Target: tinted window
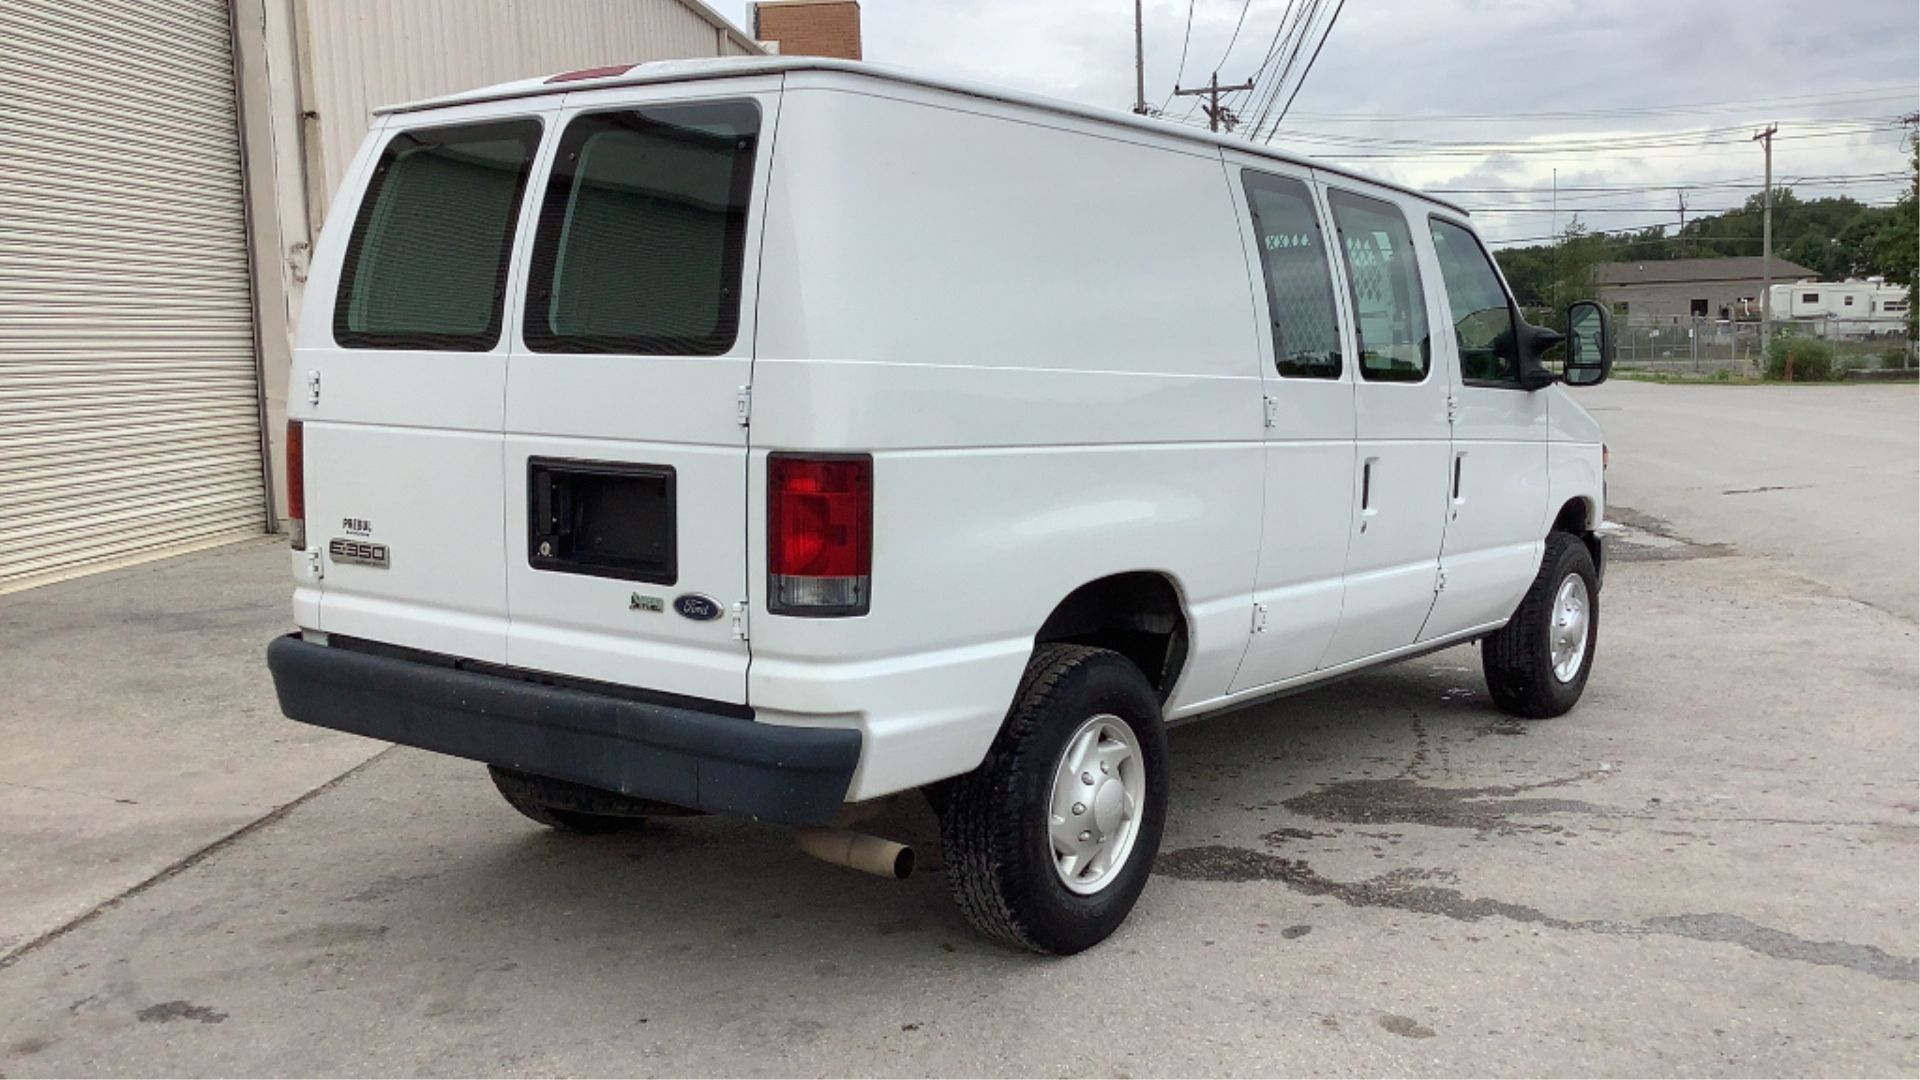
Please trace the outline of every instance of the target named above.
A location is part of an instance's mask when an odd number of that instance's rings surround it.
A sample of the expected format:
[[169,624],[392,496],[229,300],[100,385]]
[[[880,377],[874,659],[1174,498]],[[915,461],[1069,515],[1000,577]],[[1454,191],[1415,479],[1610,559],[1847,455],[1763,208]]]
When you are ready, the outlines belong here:
[[757,136],[758,110],[750,101],[650,107],[578,117],[564,131],[543,201],[530,271],[524,337],[535,351],[711,355],[728,352],[737,336],[747,211]]
[[[1433,219],[1431,229],[1459,351],[1462,380],[1470,381],[1518,382],[1518,355],[1512,308],[1492,263],[1473,235],[1455,223]],[[1704,301],[1699,301],[1700,311],[1704,314]]]
[[537,120],[521,120],[407,131],[390,139],[377,162],[348,242],[333,318],[336,343],[350,348],[409,348],[482,351],[493,348],[499,336],[508,261],[520,202],[541,129]]
[[1430,362],[1430,343],[1420,276],[1406,219],[1393,203],[1335,190],[1327,195],[1343,245],[1359,334],[1361,375],[1367,380],[1419,382],[1425,378]]
[[1243,173],[1266,283],[1276,368],[1282,376],[1335,379],[1341,375],[1341,354],[1331,276],[1320,222],[1307,186],[1296,180],[1249,171]]

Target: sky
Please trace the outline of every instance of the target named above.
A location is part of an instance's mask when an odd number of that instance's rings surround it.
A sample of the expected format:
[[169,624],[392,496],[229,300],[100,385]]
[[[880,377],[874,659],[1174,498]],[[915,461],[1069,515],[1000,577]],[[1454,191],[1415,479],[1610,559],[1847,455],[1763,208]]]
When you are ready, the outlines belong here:
[[[1312,24],[1282,41],[1303,40],[1292,68],[1258,137],[1316,159],[1449,195],[1472,211],[1482,234],[1497,245],[1550,237],[1574,217],[1593,230],[1677,223],[1683,187],[1689,216],[1736,207],[1762,187],[1763,153],[1750,136],[1775,122],[1774,179],[1807,197],[1844,193],[1867,203],[1890,203],[1901,191],[1903,116],[1920,111],[1920,4],[1907,0],[1349,0],[1320,0]],[[1134,98],[1132,5],[1124,0],[862,0],[864,59],[1123,111]],[[1277,38],[1314,0],[1146,0],[1144,14],[1147,102],[1160,107],[1186,59],[1182,85],[1202,84],[1217,67],[1222,83],[1243,82],[1260,71]],[[1172,98],[1167,118],[1204,123],[1187,98]],[[1336,6],[1340,13],[1310,69],[1305,64]],[[743,2],[722,10],[749,26]],[[1278,127],[1279,101],[1299,91]],[[1274,62],[1260,83],[1270,87],[1282,63]],[[1259,104],[1235,99],[1249,121]]]

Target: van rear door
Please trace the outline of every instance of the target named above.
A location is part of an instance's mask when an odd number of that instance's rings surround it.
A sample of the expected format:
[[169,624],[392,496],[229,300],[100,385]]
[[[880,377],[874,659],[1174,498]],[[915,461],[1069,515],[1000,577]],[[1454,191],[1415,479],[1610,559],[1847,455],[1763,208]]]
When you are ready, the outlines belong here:
[[288,416],[303,425],[306,552],[294,559],[301,621],[325,632],[502,663],[505,659],[507,607],[503,549],[502,427],[511,316],[507,306],[517,230],[531,212],[531,181],[554,100],[518,108],[468,107],[392,116],[374,133],[344,185],[314,261],[293,366]]
[[506,581],[511,620],[507,655],[514,666],[719,701],[744,703],[748,654],[743,620],[747,597],[747,405],[752,373],[752,316],[759,232],[779,83],[768,79],[579,91],[567,94],[527,253],[518,340],[506,370],[504,462]]

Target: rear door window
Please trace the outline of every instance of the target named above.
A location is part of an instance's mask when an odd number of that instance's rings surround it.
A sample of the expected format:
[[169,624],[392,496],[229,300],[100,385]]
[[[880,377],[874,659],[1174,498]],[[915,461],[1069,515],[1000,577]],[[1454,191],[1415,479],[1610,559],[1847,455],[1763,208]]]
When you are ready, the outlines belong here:
[[1491,261],[1471,232],[1456,223],[1433,217],[1431,229],[1458,347],[1463,381],[1518,385],[1518,348],[1513,309]]
[[1247,170],[1243,174],[1267,289],[1276,370],[1282,377],[1339,379],[1343,367],[1331,273],[1320,221],[1307,185],[1298,180]]
[[1368,381],[1423,382],[1429,369],[1431,349],[1422,284],[1406,218],[1393,203],[1331,188],[1327,196],[1342,242],[1360,342],[1360,374]]
[[542,203],[530,269],[523,334],[528,347],[537,352],[721,356],[733,347],[738,331],[747,216],[759,124],[758,107],[748,100],[651,106],[578,116],[564,130]]
[[542,128],[538,120],[527,119],[410,130],[392,136],[377,162],[347,244],[333,318],[334,339],[342,347],[474,351],[492,350],[500,335],[507,273],[518,211]]

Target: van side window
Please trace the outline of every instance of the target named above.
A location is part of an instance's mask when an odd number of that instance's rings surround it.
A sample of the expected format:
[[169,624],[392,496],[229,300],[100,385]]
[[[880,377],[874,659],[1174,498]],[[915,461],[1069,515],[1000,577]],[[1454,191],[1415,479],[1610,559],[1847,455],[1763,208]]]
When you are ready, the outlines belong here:
[[1430,366],[1431,347],[1421,280],[1407,222],[1402,212],[1391,202],[1330,189],[1327,196],[1342,241],[1360,346],[1360,375],[1370,381],[1423,382]]
[[1431,232],[1441,270],[1459,350],[1462,380],[1469,382],[1493,382],[1518,385],[1518,356],[1513,309],[1490,260],[1473,234],[1458,224],[1436,218],[1431,219]]
[[538,352],[719,355],[731,349],[737,336],[747,217],[759,123],[759,109],[750,100],[653,106],[579,116],[563,132],[543,201],[531,260],[523,334],[528,347]]
[[1338,379],[1343,369],[1332,280],[1321,226],[1309,189],[1302,181],[1244,169],[1242,174],[1265,278],[1276,368],[1281,377]]
[[341,347],[478,351],[492,350],[499,337],[512,238],[531,163],[543,129],[531,119],[404,131],[389,140],[376,164],[347,244],[333,316],[334,341]]

